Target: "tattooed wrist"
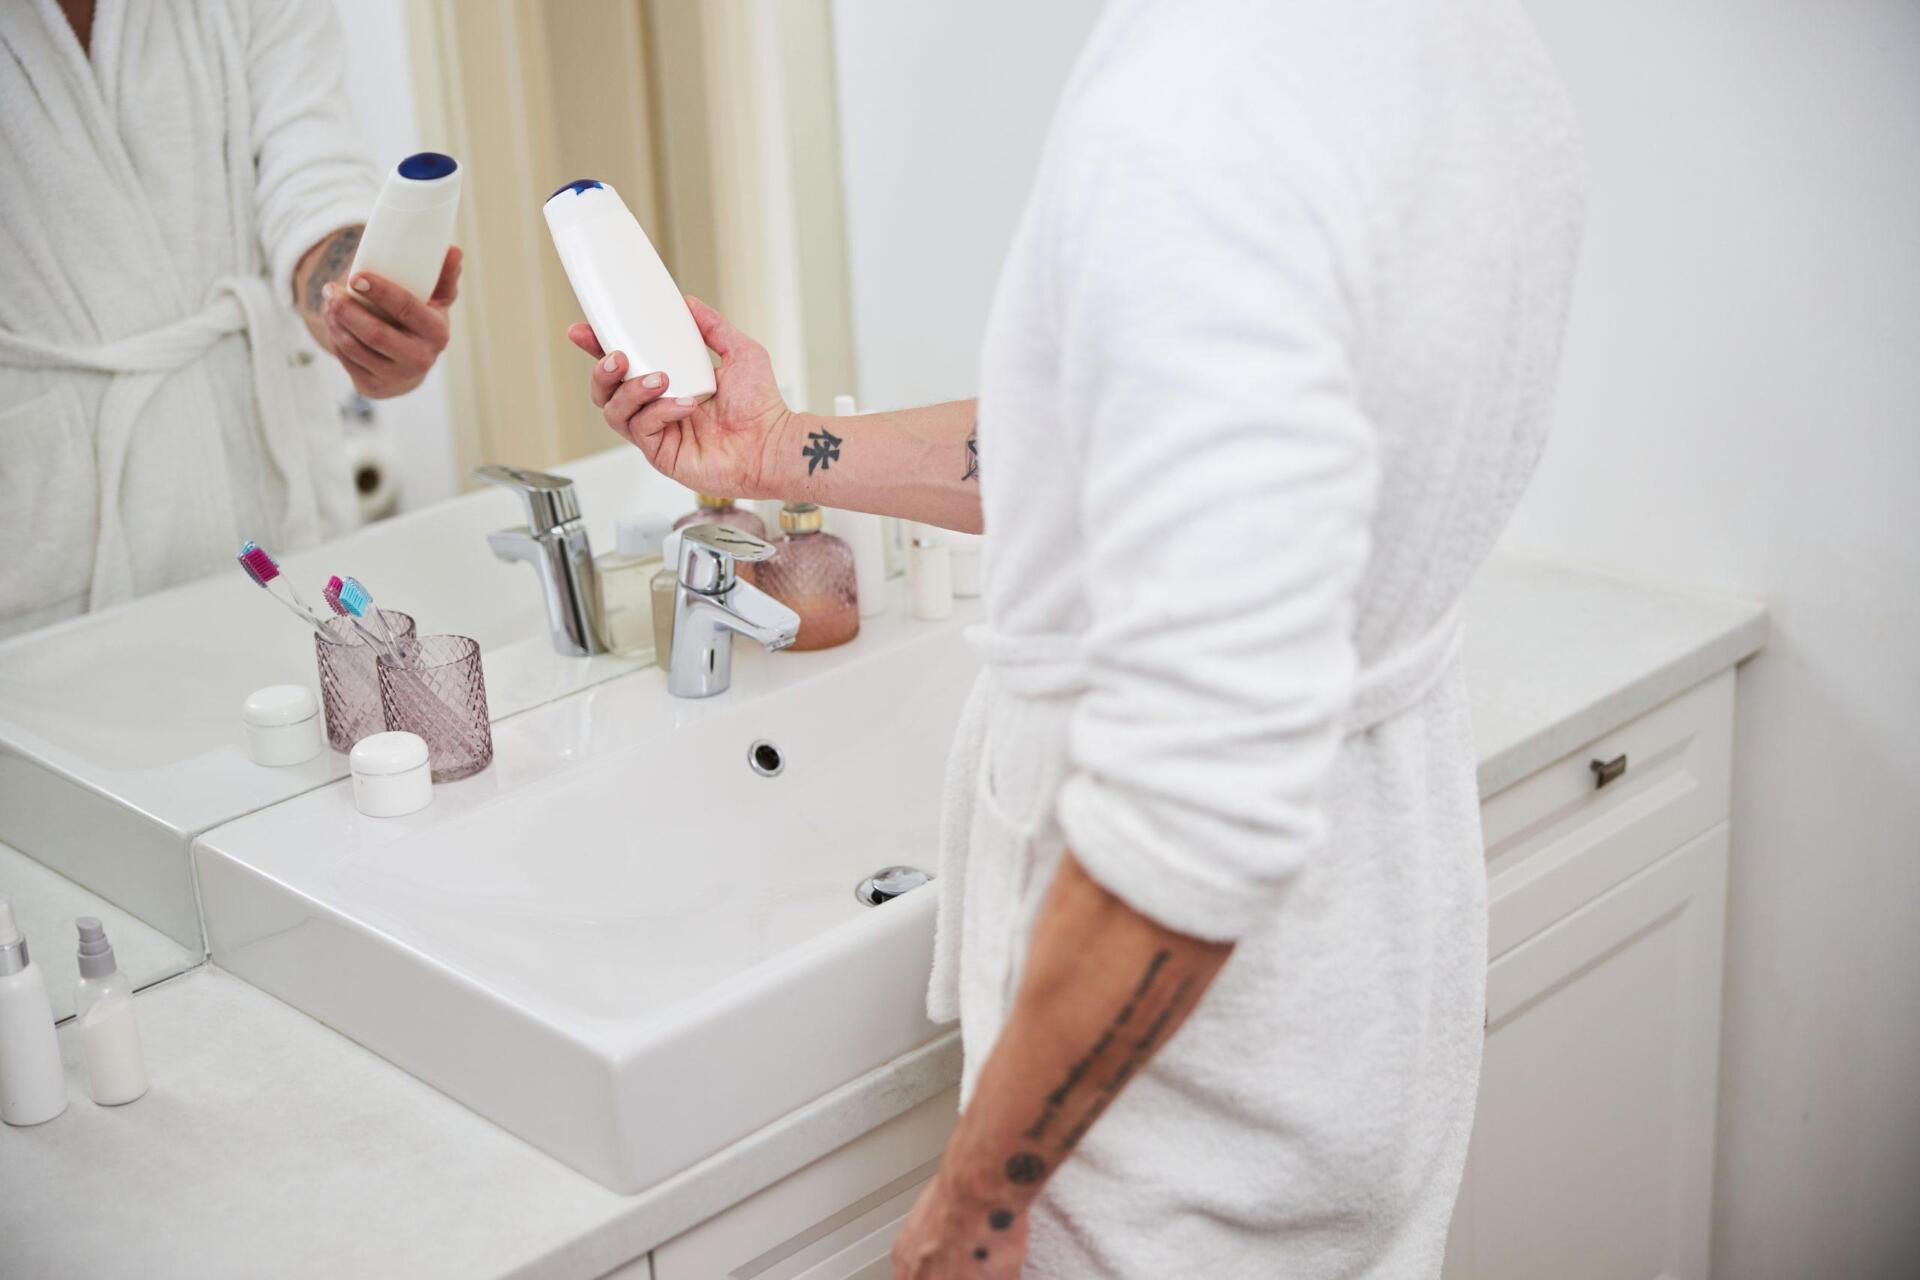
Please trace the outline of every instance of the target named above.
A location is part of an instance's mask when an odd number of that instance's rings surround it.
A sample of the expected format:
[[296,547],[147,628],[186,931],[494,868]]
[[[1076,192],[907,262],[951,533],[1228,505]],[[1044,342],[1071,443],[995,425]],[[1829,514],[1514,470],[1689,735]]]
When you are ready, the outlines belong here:
[[965,442],[965,469],[962,481],[978,481],[980,467],[976,425]]
[[305,274],[297,297],[302,311],[318,314],[324,305],[324,286],[341,278],[349,269],[361,241],[363,227],[357,225],[340,229],[317,243],[305,256]]
[[800,451],[807,464],[807,473],[810,478],[818,471],[824,472],[830,470],[832,464],[841,460],[844,439],[832,432],[830,420],[819,420],[811,424]]

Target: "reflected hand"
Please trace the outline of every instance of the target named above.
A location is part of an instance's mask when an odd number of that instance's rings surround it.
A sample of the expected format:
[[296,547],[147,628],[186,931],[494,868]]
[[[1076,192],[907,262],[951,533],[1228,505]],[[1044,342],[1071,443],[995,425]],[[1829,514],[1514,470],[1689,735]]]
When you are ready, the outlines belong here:
[[566,333],[571,342],[598,360],[590,377],[590,396],[609,426],[640,449],[655,469],[696,492],[735,498],[777,497],[766,484],[775,473],[765,460],[792,414],[781,396],[767,350],[700,300],[690,296],[685,300],[706,344],[721,357],[714,396],[696,406],[676,399],[664,373],[654,372],[622,382],[629,367],[626,352],[604,353],[588,324],[576,322]]
[[463,254],[457,246],[448,249],[439,278],[430,297],[423,300],[380,276],[364,272],[354,275],[347,285],[329,283],[324,286],[322,315],[328,346],[362,394],[377,400],[409,392],[420,384],[450,340],[449,310],[457,296]]

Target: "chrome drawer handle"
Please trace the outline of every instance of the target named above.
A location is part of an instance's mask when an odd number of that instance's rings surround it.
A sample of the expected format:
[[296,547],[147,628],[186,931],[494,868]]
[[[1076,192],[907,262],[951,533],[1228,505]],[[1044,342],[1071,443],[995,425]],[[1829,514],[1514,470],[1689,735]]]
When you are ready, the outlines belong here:
[[1590,767],[1596,777],[1596,789],[1604,787],[1624,774],[1628,766],[1628,756],[1623,753],[1612,760],[1604,761],[1596,759],[1590,762]]

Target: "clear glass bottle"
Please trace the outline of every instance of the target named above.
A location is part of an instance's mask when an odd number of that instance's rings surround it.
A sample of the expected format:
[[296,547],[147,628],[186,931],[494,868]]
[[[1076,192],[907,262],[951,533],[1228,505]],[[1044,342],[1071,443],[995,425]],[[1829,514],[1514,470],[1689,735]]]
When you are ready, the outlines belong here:
[[[740,506],[731,498],[697,494],[697,509],[680,517],[670,527],[675,530],[697,523],[711,523],[734,529],[764,541],[771,540],[765,521],[753,511]],[[758,564],[740,563],[736,570],[739,580],[756,584]]]
[[662,543],[668,530],[665,520],[623,516],[616,523],[616,550],[595,559],[601,595],[600,640],[607,650],[619,656],[639,658],[651,655],[663,662],[666,656],[656,651],[652,579],[663,568]]
[[797,503],[785,506],[778,517],[784,536],[775,542],[776,555],[758,565],[758,587],[799,613],[801,621],[794,650],[818,650],[846,643],[857,635],[860,621],[854,553],[845,541],[822,531],[822,512],[815,504]]

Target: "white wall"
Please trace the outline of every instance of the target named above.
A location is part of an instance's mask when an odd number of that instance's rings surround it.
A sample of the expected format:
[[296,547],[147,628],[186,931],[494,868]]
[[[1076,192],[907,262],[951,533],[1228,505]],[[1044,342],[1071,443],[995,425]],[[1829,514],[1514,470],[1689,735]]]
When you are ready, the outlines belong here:
[[[402,157],[422,149],[409,62],[405,8],[391,0],[332,0],[345,36],[347,59],[346,89],[369,159],[382,176]],[[442,369],[437,367],[421,386],[406,396],[375,402],[375,422],[383,439],[392,447],[402,481],[401,510],[411,509],[436,502],[457,492],[449,403]],[[352,386],[343,372],[336,380],[338,396],[348,395]]]
[[1509,541],[1678,585],[1764,596],[1773,612],[1773,639],[1741,677],[1716,1219],[1716,1275],[1734,1280],[1913,1276],[1920,1260],[1920,6],[1905,0],[1610,0],[1529,0],[1577,101],[1589,149],[1594,195],[1553,440]]
[[967,3],[901,3],[897,0],[834,0],[835,49],[858,393],[863,408],[880,409],[972,396],[977,388],[978,356],[991,294],[1020,213],[1060,87],[1101,6],[1101,0],[971,0]]

